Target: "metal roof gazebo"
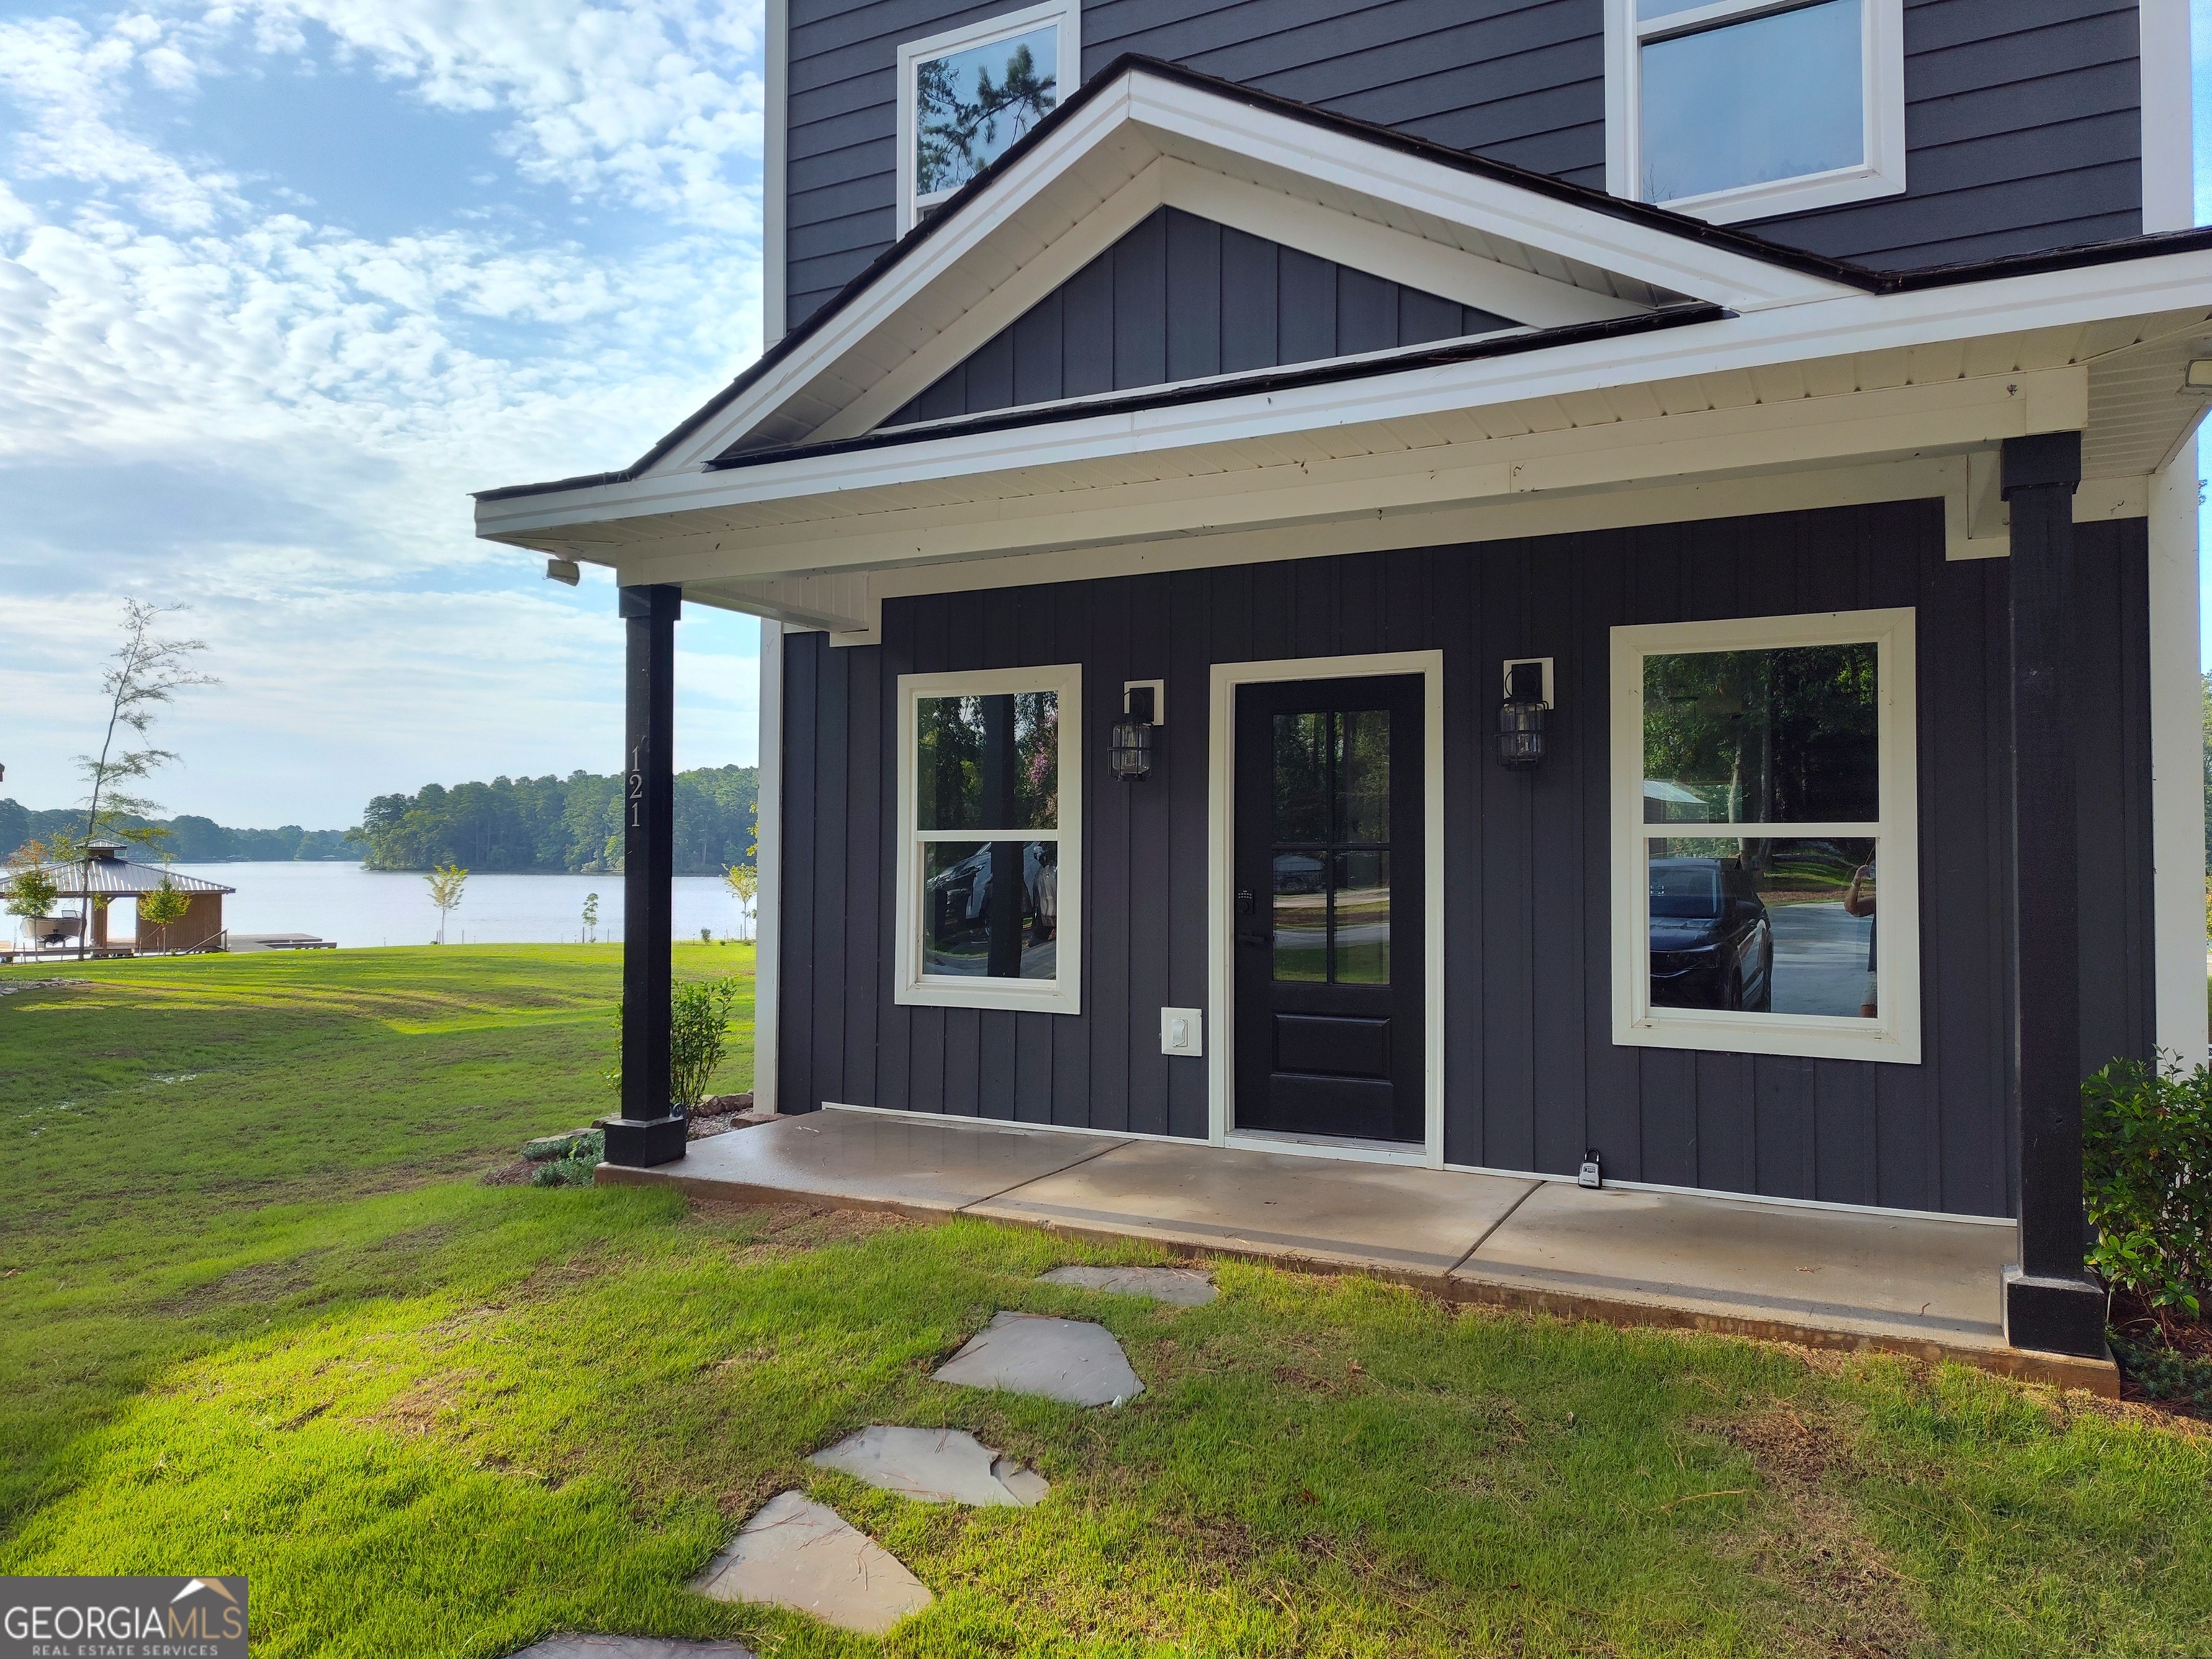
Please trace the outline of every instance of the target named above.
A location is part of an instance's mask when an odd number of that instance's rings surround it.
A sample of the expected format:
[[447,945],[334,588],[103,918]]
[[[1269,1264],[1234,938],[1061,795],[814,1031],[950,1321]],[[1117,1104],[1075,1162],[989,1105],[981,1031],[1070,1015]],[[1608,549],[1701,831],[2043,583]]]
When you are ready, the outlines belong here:
[[[136,900],[167,884],[188,897],[185,915],[167,925],[137,921],[132,949],[139,953],[220,950],[223,938],[222,897],[236,889],[162,867],[125,860],[123,842],[102,840],[88,843],[83,861],[48,862],[39,866],[54,884],[58,899],[78,899],[91,915],[89,951],[109,954],[107,907],[117,899]],[[86,924],[80,915],[26,919],[35,949],[64,944],[81,935]],[[20,872],[0,882],[0,893],[11,891]]]

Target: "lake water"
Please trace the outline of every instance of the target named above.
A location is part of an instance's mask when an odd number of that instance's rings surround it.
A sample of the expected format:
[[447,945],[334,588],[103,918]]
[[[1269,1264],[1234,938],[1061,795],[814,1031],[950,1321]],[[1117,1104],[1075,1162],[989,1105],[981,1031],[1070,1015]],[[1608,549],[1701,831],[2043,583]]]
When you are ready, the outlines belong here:
[[[176,865],[176,870],[237,889],[223,901],[225,925],[238,933],[303,932],[336,941],[341,947],[429,944],[437,935],[439,917],[422,874],[370,872],[346,863],[301,861]],[[577,942],[585,932],[581,914],[586,894],[599,894],[599,939],[617,942],[623,937],[623,876],[483,873],[469,876],[461,903],[447,921],[447,938],[452,943]],[[718,937],[750,937],[750,926],[740,927],[740,905],[719,878],[676,877],[672,903],[677,939],[696,939],[702,927]],[[118,907],[114,932],[120,937],[131,926]]]

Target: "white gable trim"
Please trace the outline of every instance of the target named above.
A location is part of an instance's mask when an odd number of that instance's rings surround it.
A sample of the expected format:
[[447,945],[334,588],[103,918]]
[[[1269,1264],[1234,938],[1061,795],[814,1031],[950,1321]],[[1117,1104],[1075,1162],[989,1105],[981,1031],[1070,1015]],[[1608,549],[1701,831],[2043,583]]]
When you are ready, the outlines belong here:
[[[1045,213],[1048,189],[1090,161],[1125,155],[1123,183],[1161,153],[1229,178],[1242,174],[1279,195],[1348,198],[1360,216],[1409,237],[1433,227],[1492,248],[1507,243],[1559,273],[1553,288],[1572,287],[1573,266],[1749,312],[1854,294],[1850,287],[1264,109],[1231,97],[1131,69],[1115,86],[1099,88],[994,183],[918,244],[900,264],[659,459],[647,476],[691,471],[728,448],[849,354],[863,353],[870,336],[1002,230],[1024,234],[1014,222],[1033,205]],[[1054,214],[1071,230],[1105,198],[1097,196]],[[1019,313],[994,304],[988,308],[1000,320],[981,339]]]

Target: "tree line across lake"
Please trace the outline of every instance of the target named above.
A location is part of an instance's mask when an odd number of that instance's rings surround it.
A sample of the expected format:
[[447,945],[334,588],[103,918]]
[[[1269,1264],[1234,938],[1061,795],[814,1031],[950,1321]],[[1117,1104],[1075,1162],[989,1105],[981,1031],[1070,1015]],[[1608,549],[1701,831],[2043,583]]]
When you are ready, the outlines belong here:
[[[507,778],[377,797],[370,802],[358,831],[368,845],[368,868],[420,871],[450,863],[477,872],[613,872],[621,864],[622,779],[577,771],[567,777]],[[757,793],[757,768],[727,766],[678,773],[674,781],[674,869],[679,874],[721,874],[728,866],[752,864]]]
[[[567,777],[507,778],[379,796],[370,801],[360,825],[347,830],[232,829],[191,814],[161,820],[117,816],[103,830],[137,843],[127,857],[201,863],[246,860],[340,860],[388,871],[425,871],[444,864],[485,872],[612,872],[621,866],[622,780],[577,770]],[[678,773],[675,781],[674,852],[677,874],[721,874],[728,866],[752,865],[757,797],[757,768],[727,766]],[[82,810],[30,811],[14,800],[0,800],[0,857],[32,842],[82,833]],[[167,835],[141,841],[131,830],[165,830]]]

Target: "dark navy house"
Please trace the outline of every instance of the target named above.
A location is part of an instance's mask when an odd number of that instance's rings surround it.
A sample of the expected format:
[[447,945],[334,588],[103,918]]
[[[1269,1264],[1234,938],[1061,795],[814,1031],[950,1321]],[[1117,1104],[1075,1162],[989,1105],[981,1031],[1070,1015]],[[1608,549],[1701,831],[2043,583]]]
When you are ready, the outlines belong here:
[[[2195,430],[2212,395],[2212,234],[2192,229],[2186,0],[769,0],[765,354],[629,467],[479,496],[480,535],[615,571],[630,634],[631,917],[665,920],[672,628],[684,600],[763,617],[759,1097],[787,1114],[836,1104],[1001,1120],[1349,1158],[1573,1177],[1820,1204],[2018,1219],[2007,1329],[2018,1347],[2101,1352],[2102,1298],[2081,1265],[2079,1079],[2117,1056],[2206,1055]],[[612,1162],[681,1158],[664,1034],[637,1020]],[[666,1006],[666,952],[634,921],[629,1006]]]

